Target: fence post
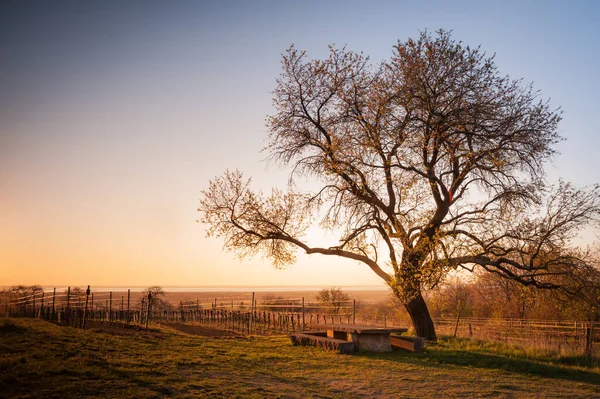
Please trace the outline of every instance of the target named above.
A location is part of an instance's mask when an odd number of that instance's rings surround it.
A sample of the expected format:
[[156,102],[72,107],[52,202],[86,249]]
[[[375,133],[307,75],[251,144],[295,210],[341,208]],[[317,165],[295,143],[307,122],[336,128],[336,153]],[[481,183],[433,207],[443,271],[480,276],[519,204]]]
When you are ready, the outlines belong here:
[[144,317],[145,311],[145,297],[142,296],[141,309],[139,315],[138,325],[139,324],[143,324]]
[[52,308],[52,320],[54,320],[55,314],[55,304],[56,288],[54,287],[53,291]]
[[39,316],[37,317],[41,318],[45,318],[43,317],[44,309],[44,300],[45,292],[42,292],[41,302]]
[[302,329],[304,329],[306,328],[305,317],[305,299],[306,298],[302,297]]
[[85,329],[86,327],[86,322],[88,310],[88,303],[90,292],[90,285],[88,285],[86,292],[86,299],[84,312],[83,317],[82,328]]
[[[460,312],[458,312],[455,326],[454,333],[453,337],[456,338],[457,333],[459,325],[460,317],[461,316]],[[511,326],[512,324],[512,318],[511,320]]]
[[595,323],[593,318],[591,322],[585,329],[586,335],[586,354],[591,360],[593,353],[593,339]]
[[112,304],[113,294],[111,290],[109,293],[109,323],[112,323]]
[[355,324],[356,324],[356,299],[353,299],[353,310],[352,323]]
[[256,293],[252,292],[252,296],[251,309],[249,323],[249,334],[252,334],[253,320],[254,312],[254,308],[255,294]]
[[150,291],[148,294],[147,317],[146,320],[146,329],[147,331],[148,327],[150,317],[151,305],[152,294]]
[[128,293],[127,310],[127,315],[126,324],[129,324],[130,320],[130,289],[128,289]]
[[67,302],[65,318],[66,324],[69,325],[70,319],[70,287],[68,287],[67,294]]

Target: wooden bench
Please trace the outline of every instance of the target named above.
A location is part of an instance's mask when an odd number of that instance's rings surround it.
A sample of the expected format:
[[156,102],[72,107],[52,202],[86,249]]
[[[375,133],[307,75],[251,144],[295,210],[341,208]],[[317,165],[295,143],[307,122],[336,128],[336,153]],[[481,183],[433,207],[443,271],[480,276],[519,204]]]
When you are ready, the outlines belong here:
[[394,335],[390,335],[390,341],[392,348],[397,349],[402,349],[417,352],[422,350],[424,346],[425,342],[424,338],[405,336]]
[[316,332],[314,333],[294,333],[290,335],[291,340],[294,345],[311,345],[331,350],[338,351],[345,354],[354,353],[355,348],[354,343],[349,341],[327,337],[327,332]]
[[335,339],[340,339],[354,343],[354,348],[355,352],[371,351],[374,352],[389,352],[393,350],[389,338],[391,333],[402,333],[407,331],[407,328],[384,327],[356,324],[339,324],[333,323],[331,324],[311,324],[308,328],[320,329],[325,329],[327,332],[327,337]]

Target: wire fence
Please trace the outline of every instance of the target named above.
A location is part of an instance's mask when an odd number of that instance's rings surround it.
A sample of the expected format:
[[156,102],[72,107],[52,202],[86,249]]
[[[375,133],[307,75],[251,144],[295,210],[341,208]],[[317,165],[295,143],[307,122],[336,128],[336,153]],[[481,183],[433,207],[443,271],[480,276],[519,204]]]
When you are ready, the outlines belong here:
[[331,306],[305,301],[305,298],[295,298],[256,300],[252,292],[250,300],[221,298],[216,298],[210,302],[200,299],[181,301],[176,305],[166,303],[151,294],[133,297],[129,288],[122,296],[112,292],[93,292],[88,285],[87,290],[73,290],[69,287],[65,292],[49,291],[40,291],[8,300],[0,310],[5,316],[38,318],[67,326],[85,328],[89,321],[143,326],[148,329],[149,323],[197,323],[248,334],[268,334],[300,331],[306,329],[312,323],[330,322],[347,323],[356,323],[356,300],[339,302]]
[[[89,321],[141,326],[147,329],[150,323],[190,323],[211,326],[240,333],[265,335],[306,330],[311,324],[330,323],[364,324],[387,327],[407,327],[409,320],[379,312],[368,312],[366,304],[360,304],[357,309],[357,300],[343,301],[327,307],[321,303],[307,301],[303,298],[268,298],[256,299],[254,292],[234,297],[216,297],[210,300],[205,299],[181,300],[177,304],[167,303],[149,295],[137,293],[133,297],[131,291],[115,293],[111,292],[92,291],[89,286],[86,290],[68,288],[64,292],[50,291],[39,291],[8,300],[0,308],[0,314],[10,317],[28,317],[44,319],[61,325],[84,328]],[[592,354],[600,346],[594,343],[600,341],[600,324],[587,321],[559,321],[515,319],[457,318],[435,318],[434,323],[438,334],[498,341],[534,348],[556,350],[565,353],[583,353]]]
[[526,319],[500,319],[478,318],[435,318],[434,323],[438,334],[449,335],[457,337],[467,337],[490,341],[497,341],[535,349],[557,351],[562,354],[587,354],[597,356],[600,339],[600,323],[589,321],[557,321]]

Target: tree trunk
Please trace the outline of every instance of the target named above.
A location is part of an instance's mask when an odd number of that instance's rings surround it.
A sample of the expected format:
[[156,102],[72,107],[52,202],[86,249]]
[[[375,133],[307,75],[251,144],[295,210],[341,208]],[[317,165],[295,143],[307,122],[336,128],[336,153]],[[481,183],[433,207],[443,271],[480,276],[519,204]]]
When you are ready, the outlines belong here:
[[429,341],[436,341],[437,339],[433,322],[423,297],[419,294],[416,298],[404,304],[404,305],[410,316],[418,337],[422,337]]

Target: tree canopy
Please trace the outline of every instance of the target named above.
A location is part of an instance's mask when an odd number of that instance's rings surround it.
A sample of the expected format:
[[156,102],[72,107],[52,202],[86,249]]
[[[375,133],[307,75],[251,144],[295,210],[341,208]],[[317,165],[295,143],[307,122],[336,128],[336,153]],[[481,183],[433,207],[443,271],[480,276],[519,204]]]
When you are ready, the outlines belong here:
[[[228,171],[210,182],[200,201],[201,221],[209,225],[208,234],[225,238],[225,246],[244,256],[262,252],[277,268],[294,262],[297,248],[309,254],[336,255],[364,263],[380,276],[406,306],[418,335],[435,340],[435,332],[421,291],[436,285],[451,270],[480,268],[524,284],[545,288],[564,286],[560,277],[572,279],[575,270],[586,265],[586,252],[571,245],[579,230],[597,222],[600,209],[598,186],[579,190],[563,180],[554,186],[548,185],[544,168],[556,153],[555,145],[562,139],[557,130],[561,115],[533,86],[500,74],[493,59],[480,50],[453,40],[449,32],[440,31],[434,36],[424,31],[418,38],[396,43],[391,58],[373,66],[364,54],[331,47],[328,58],[312,60],[292,46],[283,56],[281,73],[273,96],[274,112],[267,120],[269,134],[266,149],[271,160],[291,170],[289,191],[274,190],[269,197],[253,190],[240,171]],[[312,246],[305,241],[306,230],[315,223],[340,235],[334,245]],[[297,192],[294,183],[300,176],[311,178],[320,186],[316,192]]]

